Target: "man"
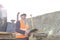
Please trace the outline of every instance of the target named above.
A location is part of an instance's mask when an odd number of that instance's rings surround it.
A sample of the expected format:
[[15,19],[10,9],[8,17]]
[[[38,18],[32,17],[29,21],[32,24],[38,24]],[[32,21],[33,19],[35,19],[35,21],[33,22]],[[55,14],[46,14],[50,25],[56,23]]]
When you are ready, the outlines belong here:
[[26,14],[21,14],[20,18],[21,16],[21,20],[19,21],[17,21],[16,26],[16,40],[27,40],[27,35],[26,35],[28,27],[26,20]]

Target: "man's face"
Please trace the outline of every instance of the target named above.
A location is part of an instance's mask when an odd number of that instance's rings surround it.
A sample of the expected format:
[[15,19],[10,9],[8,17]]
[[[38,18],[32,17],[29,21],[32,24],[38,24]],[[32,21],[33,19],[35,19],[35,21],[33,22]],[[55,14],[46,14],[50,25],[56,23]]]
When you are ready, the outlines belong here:
[[20,17],[23,19],[26,19],[26,16],[24,15]]

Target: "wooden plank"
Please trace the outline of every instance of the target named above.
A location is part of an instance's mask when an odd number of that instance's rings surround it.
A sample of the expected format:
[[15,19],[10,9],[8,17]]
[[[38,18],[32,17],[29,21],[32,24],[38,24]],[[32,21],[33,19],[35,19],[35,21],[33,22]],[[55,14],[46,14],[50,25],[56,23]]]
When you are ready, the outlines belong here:
[[5,32],[0,32],[0,39],[15,39],[15,33]]
[[0,32],[0,34],[13,34],[15,33],[7,32]]

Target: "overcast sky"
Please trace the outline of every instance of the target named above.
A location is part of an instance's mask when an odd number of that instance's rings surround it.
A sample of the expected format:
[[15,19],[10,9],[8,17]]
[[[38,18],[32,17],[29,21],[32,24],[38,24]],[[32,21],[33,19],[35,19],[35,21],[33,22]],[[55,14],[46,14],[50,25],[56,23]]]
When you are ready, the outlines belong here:
[[17,12],[20,12],[22,15],[22,13],[26,13],[28,16],[26,17],[31,17],[28,15],[32,14],[33,16],[42,15],[46,13],[54,12],[55,11],[60,11],[60,0],[0,0],[0,4],[1,4],[6,8],[7,12],[7,18],[9,22],[12,18],[13,19],[16,20],[16,16]]

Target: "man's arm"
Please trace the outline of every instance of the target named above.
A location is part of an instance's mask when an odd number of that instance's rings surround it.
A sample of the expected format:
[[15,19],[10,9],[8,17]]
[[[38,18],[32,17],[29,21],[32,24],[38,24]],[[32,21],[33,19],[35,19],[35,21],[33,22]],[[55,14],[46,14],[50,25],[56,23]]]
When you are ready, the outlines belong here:
[[18,20],[16,23],[16,32],[18,32],[22,34],[25,34],[25,31],[21,30],[20,27],[20,22]]

